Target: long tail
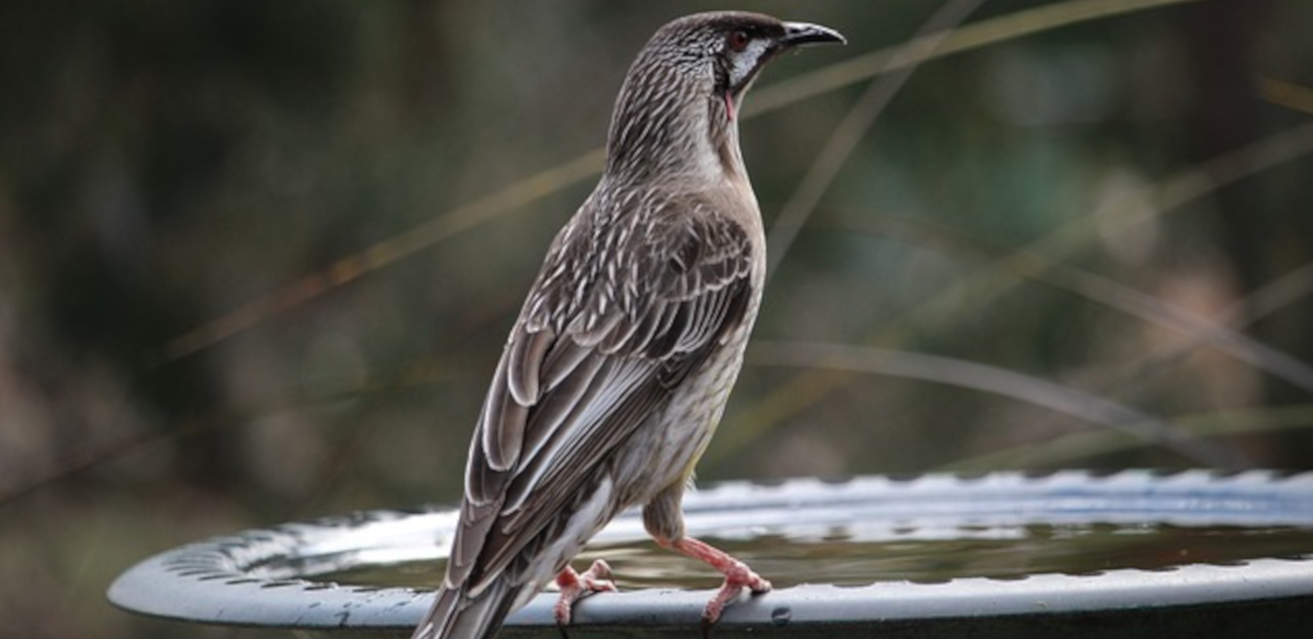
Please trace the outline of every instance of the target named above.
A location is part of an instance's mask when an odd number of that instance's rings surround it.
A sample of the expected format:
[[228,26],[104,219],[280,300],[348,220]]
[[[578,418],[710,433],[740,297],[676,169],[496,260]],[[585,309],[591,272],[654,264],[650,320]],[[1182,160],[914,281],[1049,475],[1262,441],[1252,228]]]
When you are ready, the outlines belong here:
[[504,578],[500,577],[492,582],[478,594],[473,597],[467,596],[465,584],[452,589],[446,588],[441,589],[431,610],[418,626],[412,638],[488,638],[497,633],[518,598],[521,590],[512,585]]

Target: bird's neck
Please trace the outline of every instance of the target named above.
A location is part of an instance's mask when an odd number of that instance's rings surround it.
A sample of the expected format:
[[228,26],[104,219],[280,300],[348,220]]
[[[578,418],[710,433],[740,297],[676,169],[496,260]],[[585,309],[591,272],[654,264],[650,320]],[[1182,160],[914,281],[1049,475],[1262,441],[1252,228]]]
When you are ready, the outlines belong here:
[[605,176],[614,181],[648,181],[670,179],[705,181],[733,179],[745,180],[746,173],[739,145],[737,119],[739,100],[726,101],[725,96],[701,97],[693,91],[661,92],[649,90],[646,83],[628,81],[618,100],[609,132]]

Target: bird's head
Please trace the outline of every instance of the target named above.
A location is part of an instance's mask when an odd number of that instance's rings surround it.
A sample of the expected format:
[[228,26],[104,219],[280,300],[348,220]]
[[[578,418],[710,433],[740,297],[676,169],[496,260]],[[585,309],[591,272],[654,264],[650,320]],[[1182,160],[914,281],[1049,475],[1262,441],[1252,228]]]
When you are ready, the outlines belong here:
[[[764,14],[726,11],[694,14],[673,20],[660,28],[638,54],[627,75],[615,107],[609,135],[609,170],[668,154],[678,159],[682,152],[695,152],[687,146],[711,140],[714,150],[729,145],[736,148],[735,124],[742,98],[764,65],[778,54],[802,45],[825,43],[845,43],[845,38],[832,28],[801,22],[785,22]],[[738,157],[739,149],[727,149]]]

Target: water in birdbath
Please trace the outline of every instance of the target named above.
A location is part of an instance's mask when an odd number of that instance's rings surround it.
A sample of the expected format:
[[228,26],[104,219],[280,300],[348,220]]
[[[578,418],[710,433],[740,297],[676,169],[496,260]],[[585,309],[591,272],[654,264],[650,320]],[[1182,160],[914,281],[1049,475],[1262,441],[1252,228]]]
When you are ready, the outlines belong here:
[[[963,577],[1020,578],[1037,573],[1085,573],[1124,568],[1153,570],[1191,563],[1234,563],[1253,558],[1307,556],[1312,553],[1312,529],[1298,526],[1180,526],[1154,523],[1136,524],[1068,523],[1015,525],[964,525],[945,527],[880,527],[875,529],[836,527],[824,532],[794,534],[788,529],[733,539],[703,538],[743,560],[778,587],[815,583],[855,586],[890,580],[934,582]],[[637,540],[589,546],[574,562],[581,571],[596,557],[610,562],[620,589],[663,587],[714,588],[721,577],[705,565],[657,547],[651,541]],[[307,566],[336,567],[333,571],[300,577],[342,584],[436,588],[442,577],[442,561],[433,559],[435,548],[396,549],[389,563],[356,563],[350,551],[339,558],[317,557]],[[266,567],[286,575],[292,567]],[[288,558],[291,563],[311,560]]]

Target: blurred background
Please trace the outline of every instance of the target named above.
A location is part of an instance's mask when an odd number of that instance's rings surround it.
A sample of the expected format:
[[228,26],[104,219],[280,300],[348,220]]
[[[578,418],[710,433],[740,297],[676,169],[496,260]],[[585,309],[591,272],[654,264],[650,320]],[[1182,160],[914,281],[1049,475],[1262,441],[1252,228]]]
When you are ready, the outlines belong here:
[[[500,348],[551,237],[592,188],[614,96],[635,51],[666,20],[719,3],[154,2],[127,2],[22,2],[0,5],[0,515],[0,635],[229,635],[238,631],[152,620],[115,610],[103,597],[112,577],[144,556],[204,537],[315,516],[456,500],[472,425]],[[1208,1],[1182,3],[994,0],[976,8],[900,86],[888,54],[918,33],[941,3],[889,0],[882,2],[753,2],[743,7],[838,28],[850,46],[811,50],[770,65],[747,100],[740,134],[779,266],[767,292],[747,362],[718,436],[698,469],[700,480],[1006,469],[1189,467],[1311,469],[1312,4],[1304,0]],[[786,212],[803,223],[795,234],[774,225]],[[871,96],[894,89],[880,111]],[[1081,20],[1095,6],[1114,14]]]

